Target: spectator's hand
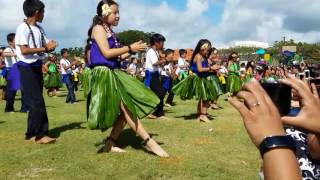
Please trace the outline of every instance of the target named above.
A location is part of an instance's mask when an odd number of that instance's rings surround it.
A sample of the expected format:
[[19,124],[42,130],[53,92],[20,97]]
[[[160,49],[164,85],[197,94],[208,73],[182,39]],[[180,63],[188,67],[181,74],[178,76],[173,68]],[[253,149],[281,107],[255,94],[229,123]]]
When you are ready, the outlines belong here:
[[[240,113],[243,119],[245,127],[253,143],[258,147],[265,138],[269,136],[285,135],[285,133],[281,121],[279,113],[277,109],[273,103],[268,95],[258,82],[254,79],[244,85],[242,89],[237,95],[237,97],[230,98],[229,101]],[[244,103],[239,100],[240,99],[244,99]]]
[[281,80],[281,82],[290,86],[298,93],[301,99],[301,110],[297,117],[282,117],[282,119],[283,123],[289,125],[304,129],[312,133],[320,135],[320,102],[318,93],[316,88],[314,84],[312,84],[311,89],[310,89],[308,84],[303,81],[292,76],[288,76],[288,78]]
[[47,49],[50,51],[54,51],[57,46],[57,42],[53,40],[50,40],[46,45]]
[[148,47],[147,44],[142,41],[137,41],[139,42],[136,42],[130,45],[132,52],[136,53],[139,52],[145,51],[147,48]]

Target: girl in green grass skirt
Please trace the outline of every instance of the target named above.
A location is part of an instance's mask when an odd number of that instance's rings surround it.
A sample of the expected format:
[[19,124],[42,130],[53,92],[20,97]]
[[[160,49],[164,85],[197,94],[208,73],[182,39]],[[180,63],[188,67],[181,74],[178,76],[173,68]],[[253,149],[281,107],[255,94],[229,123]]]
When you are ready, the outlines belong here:
[[254,70],[253,71],[254,67],[254,63],[255,62],[252,61],[248,62],[248,63],[246,67],[245,78],[244,76],[243,84],[248,82],[253,78]]
[[57,89],[61,87],[61,80],[60,75],[57,68],[56,61],[57,60],[56,57],[50,54],[48,58],[48,61],[44,66],[47,73],[44,76],[44,87],[49,90],[47,90],[47,93],[49,97],[58,95],[57,94]]
[[193,74],[188,76],[188,77],[173,87],[173,91],[176,95],[180,96],[182,100],[192,99],[194,97],[199,100],[197,112],[198,116],[198,122],[210,122],[207,115],[207,109],[209,105],[209,101],[217,100],[218,93],[216,88],[213,82],[210,78],[213,72],[217,67],[216,65],[212,66],[209,66],[208,61],[208,57],[210,53],[211,49],[211,44],[209,40],[203,39],[198,42],[192,57],[191,68]]
[[233,96],[238,92],[240,91],[242,83],[239,75],[239,68],[237,63],[239,58],[237,53],[233,52],[234,53],[231,53],[228,59],[228,70],[227,87],[228,96]]
[[[93,23],[88,32],[89,37],[88,42],[90,61],[88,65],[91,69],[91,73],[83,77],[91,83],[86,83],[88,88],[87,108],[88,116],[88,125],[90,129],[100,129],[104,131],[112,127],[111,135],[105,140],[105,144],[100,152],[123,152],[123,150],[115,146],[115,141],[118,138],[126,123],[142,138],[145,149],[161,157],[168,157],[168,155],[150,136],[143,127],[139,119],[144,117],[153,112],[160,101],[155,94],[137,79],[120,70],[120,64],[121,60],[129,57],[131,53],[145,51],[147,45],[141,41],[134,43],[129,46],[121,46],[116,35],[110,27],[118,25],[119,17],[119,8],[117,3],[112,0],[105,0],[99,2],[97,9],[97,14],[94,18]],[[91,79],[87,79],[89,76]]]
[[212,82],[215,87],[217,94],[217,98],[214,100],[210,102],[210,108],[217,110],[217,109],[221,109],[223,107],[220,107],[217,103],[219,96],[223,95],[222,86],[221,86],[219,78],[218,79],[219,70],[221,66],[221,61],[218,52],[216,48],[212,48],[211,53],[209,57],[209,65],[216,65],[216,70],[215,68],[213,72],[209,77],[209,78]]

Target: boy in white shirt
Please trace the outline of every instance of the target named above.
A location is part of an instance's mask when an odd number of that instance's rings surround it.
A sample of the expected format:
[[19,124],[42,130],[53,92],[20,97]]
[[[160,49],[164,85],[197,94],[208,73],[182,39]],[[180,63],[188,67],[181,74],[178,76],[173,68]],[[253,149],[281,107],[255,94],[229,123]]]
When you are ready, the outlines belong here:
[[[14,104],[16,93],[19,88],[20,84],[20,76],[16,63],[18,62],[16,53],[15,44],[15,33],[11,33],[7,35],[7,41],[9,46],[3,51],[3,55],[5,63],[5,69],[6,73],[5,77],[7,81],[6,94],[6,103],[5,112],[9,112],[13,113],[14,111]],[[21,104],[21,108],[20,112],[26,112],[28,109],[25,103],[24,102],[24,97],[22,92]]]
[[180,58],[179,56],[178,63],[178,67],[177,71],[179,76],[179,79],[180,81],[186,78],[187,76],[187,72],[189,67],[189,63],[187,62],[185,58],[186,58],[187,52],[185,49],[180,49],[179,52]]
[[160,102],[157,107],[155,112],[151,115],[148,117],[152,118],[155,118],[164,116],[163,106],[164,106],[163,100],[165,95],[162,86],[160,79],[159,71],[160,65],[164,64],[167,62],[161,60],[158,51],[162,50],[164,45],[165,39],[161,34],[153,34],[150,40],[151,48],[147,51],[146,56],[146,62],[145,66],[146,70],[145,85],[151,89],[158,96],[160,100]]
[[66,103],[76,104],[76,99],[74,91],[74,86],[72,80],[72,66],[76,64],[77,62],[76,60],[71,63],[70,62],[68,59],[69,55],[67,49],[63,48],[62,50],[61,48],[61,54],[62,58],[60,61],[61,71],[63,82],[65,83],[68,90],[68,93],[66,99]]
[[23,23],[18,26],[15,39],[16,51],[19,62],[18,68],[20,73],[21,88],[25,95],[25,101],[29,109],[28,118],[28,125],[25,140],[31,140],[40,144],[48,144],[56,141],[57,140],[48,136],[48,119],[44,99],[42,94],[43,88],[42,61],[45,57],[45,53],[52,51],[56,48],[57,44],[54,40],[49,41],[46,37],[44,31],[37,23],[41,23],[44,17],[44,11],[45,5],[39,0],[25,0],[23,4],[23,9],[24,13],[27,18]]
[[167,49],[165,52],[165,58],[167,63],[166,66],[165,64],[161,73],[162,86],[165,92],[165,95],[168,91],[169,93],[169,94],[165,103],[165,105],[169,107],[173,106],[173,101],[174,95],[172,91],[171,92],[173,80],[172,77],[172,73],[176,73],[174,72],[173,71],[173,67],[172,63],[174,55],[174,50],[170,49]]

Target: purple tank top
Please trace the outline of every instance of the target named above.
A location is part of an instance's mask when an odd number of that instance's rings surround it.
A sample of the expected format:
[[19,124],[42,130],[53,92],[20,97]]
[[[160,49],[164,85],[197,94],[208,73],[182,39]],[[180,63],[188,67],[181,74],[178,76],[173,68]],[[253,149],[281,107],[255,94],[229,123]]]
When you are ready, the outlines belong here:
[[[106,66],[110,68],[111,69],[119,69],[121,66],[120,61],[120,57],[112,58],[109,59],[104,57],[100,50],[96,41],[94,40],[92,40],[92,42],[90,50],[90,64],[88,65],[89,67],[102,66]],[[121,46],[115,34],[111,29],[107,28],[106,29],[108,37],[107,41],[108,41],[110,49],[114,48],[118,48]]]

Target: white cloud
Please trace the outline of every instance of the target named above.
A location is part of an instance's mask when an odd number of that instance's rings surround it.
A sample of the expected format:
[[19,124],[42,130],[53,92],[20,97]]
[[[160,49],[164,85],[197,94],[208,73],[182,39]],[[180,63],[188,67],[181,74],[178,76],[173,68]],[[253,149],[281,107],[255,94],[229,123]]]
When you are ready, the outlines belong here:
[[[241,0],[188,0],[184,8],[175,9],[171,4],[169,0],[164,0],[158,5],[150,5],[150,3],[143,3],[147,0],[118,0],[120,7],[121,19],[119,27],[115,28],[116,32],[128,29],[136,29],[148,32],[158,32],[164,34],[167,39],[166,47],[175,48],[193,48],[199,39],[204,38],[208,38],[213,42],[215,46],[225,46],[237,40],[253,40],[262,41],[270,43],[280,39],[284,36],[300,41],[315,42],[320,40],[320,1],[298,0],[273,0],[263,1]],[[84,1],[64,0],[54,1],[45,0],[46,8],[46,13],[43,26],[44,26],[49,36],[58,40],[61,48],[64,46],[82,46],[87,37],[86,32],[95,13],[98,0],[82,0]],[[23,19],[22,6],[22,0],[0,0],[0,25],[1,43],[5,42],[5,37],[6,33],[12,32]],[[210,6],[224,3],[224,7],[220,22],[214,24],[212,19],[205,15],[210,10]]]

